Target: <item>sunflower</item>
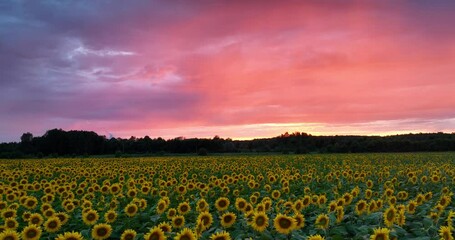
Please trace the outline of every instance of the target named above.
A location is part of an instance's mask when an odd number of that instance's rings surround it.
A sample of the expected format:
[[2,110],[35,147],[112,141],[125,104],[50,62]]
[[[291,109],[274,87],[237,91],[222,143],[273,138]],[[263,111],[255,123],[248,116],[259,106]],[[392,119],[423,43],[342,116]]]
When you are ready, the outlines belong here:
[[391,196],[388,200],[389,205],[393,206],[394,205],[396,204],[397,200],[398,199],[394,196]]
[[401,226],[405,226],[404,225],[406,221],[405,210],[403,209],[398,211],[398,214],[396,214],[396,218],[395,220],[397,224],[397,225]]
[[378,210],[382,208],[383,206],[383,201],[380,199],[379,198],[376,202],[376,210]]
[[324,205],[327,201],[327,197],[325,195],[321,195],[320,197],[319,195],[318,201],[318,205],[320,206]]
[[441,226],[439,230],[439,234],[441,238],[441,239],[446,240],[453,240],[454,238],[452,234],[452,228],[449,226]]
[[281,194],[279,190],[273,190],[272,193],[272,198],[276,200],[280,198]]
[[17,229],[19,224],[15,218],[8,218],[6,219],[5,220],[4,225],[6,229],[10,229],[13,230]]
[[41,228],[36,225],[32,224],[33,225],[29,225],[24,228],[21,234],[22,235],[22,239],[27,240],[38,240],[40,237],[42,233],[42,232]]
[[372,197],[373,193],[374,192],[370,189],[367,189],[365,192],[365,197],[366,199],[370,199]]
[[221,224],[224,228],[228,228],[232,226],[235,223],[236,219],[236,215],[234,213],[228,212],[226,213],[225,213],[220,217],[221,219]]
[[317,228],[323,229],[327,229],[329,225],[330,221],[330,220],[328,216],[329,215],[323,214],[319,214],[316,219],[315,226],[316,224]]
[[168,205],[166,201],[162,199],[161,198],[158,202],[157,207],[156,205],[156,210],[158,214],[160,214],[165,213],[163,212],[167,209]]
[[63,234],[59,234],[55,240],[83,240],[84,238],[80,233],[76,232],[66,232]]
[[43,223],[44,219],[39,213],[33,213],[30,215],[29,222],[30,224],[34,224],[38,226],[39,226]]
[[20,238],[20,234],[13,230],[9,229],[6,230],[1,233],[0,234],[0,239],[3,240],[19,240]]
[[430,192],[427,192],[424,196],[424,200],[427,201],[431,200],[433,196],[433,194],[430,190]]
[[135,216],[138,211],[138,207],[137,205],[133,203],[130,203],[126,205],[124,209],[125,214],[129,217],[131,217]]
[[353,195],[349,193],[345,193],[342,197],[344,200],[344,204],[346,205],[350,205],[353,199]]
[[60,229],[62,224],[61,223],[59,218],[57,217],[49,217],[44,224],[44,227],[47,232],[52,233],[56,232]]
[[127,192],[127,196],[131,198],[132,198],[136,197],[137,193],[137,190],[133,188],[134,189],[129,189]]
[[31,210],[35,209],[38,203],[37,199],[34,197],[28,197],[30,198],[26,198],[24,205],[27,209]]
[[250,226],[251,225],[253,221],[254,211],[251,211],[244,213],[244,218],[247,222]]
[[205,199],[201,199],[197,202],[196,206],[197,205],[196,209],[199,213],[200,212],[208,211],[208,206],[209,208],[208,204]]
[[172,226],[167,222],[163,222],[158,225],[158,226],[162,231],[166,233],[170,233],[172,230]]
[[99,216],[96,210],[91,209],[84,213],[83,212],[82,218],[83,222],[87,225],[93,225],[98,221],[99,217]]
[[144,239],[147,240],[165,240],[166,238],[164,232],[157,226],[156,226],[151,229],[150,230],[146,235],[145,233]]
[[365,200],[361,200],[359,201],[358,201],[355,207],[355,213],[358,215],[362,215],[367,209],[367,202]]
[[263,200],[264,207],[266,212],[267,212],[271,209],[272,205],[271,201],[269,198],[268,201],[265,197]]
[[302,199],[302,203],[304,208],[308,207],[311,203],[311,197],[307,195]]
[[180,185],[176,187],[176,192],[180,194],[180,195],[184,195],[187,191],[187,189],[185,185]]
[[215,233],[210,236],[210,240],[231,240],[231,237],[229,233],[225,231],[220,232],[216,233]]
[[64,208],[66,212],[70,212],[74,211],[75,207],[76,206],[72,203],[67,203],[69,204],[66,204],[62,207]]
[[25,222],[28,222],[31,215],[31,212],[27,211],[25,211],[24,213],[23,211],[22,218]]
[[196,237],[194,232],[188,228],[184,228],[176,235],[174,239],[177,240],[196,240]]
[[336,222],[338,223],[342,222],[342,221],[344,217],[344,207],[342,206],[337,206],[335,211],[336,215],[336,220],[337,218]]
[[253,211],[253,206],[249,203],[248,202],[243,211],[245,213],[252,211]]
[[55,213],[55,210],[51,208],[48,209],[43,212],[43,216],[45,216],[47,218],[53,217]]
[[172,226],[175,228],[182,228],[184,226],[185,222],[185,220],[184,216],[178,215],[172,218]]
[[376,228],[378,229],[374,229],[374,231],[373,235],[370,236],[370,240],[387,240],[391,239],[389,237],[390,230],[387,228]]
[[212,215],[208,212],[201,212],[198,216],[197,221],[202,223],[203,228],[202,230],[208,229],[211,225],[213,223],[213,219]]
[[117,217],[117,215],[116,211],[112,210],[107,211],[104,215],[104,219],[106,223],[111,223],[115,222],[115,221]]
[[180,215],[185,215],[189,212],[191,211],[191,207],[190,206],[187,202],[183,202],[178,205],[177,209]]
[[451,197],[449,196],[442,196],[439,201],[439,204],[445,208],[446,207],[450,204],[451,200]]
[[57,217],[58,217],[62,225],[66,224],[68,221],[70,217],[69,215],[63,212],[59,212],[54,215]]
[[334,212],[336,210],[337,206],[338,206],[336,201],[331,201],[328,206],[328,212],[331,213],[329,212]]
[[261,212],[265,212],[265,205],[262,203],[260,203],[256,205],[255,211]]
[[254,230],[261,232],[265,230],[269,225],[269,219],[267,215],[263,212],[254,212],[253,217],[251,224]]
[[228,209],[230,202],[228,198],[224,197],[221,197],[217,199],[215,203],[215,206],[218,211],[224,211]]
[[414,214],[416,210],[417,204],[417,202],[413,200],[410,200],[408,203],[407,207],[406,207],[408,212],[411,214]]
[[396,217],[397,211],[393,206],[390,206],[383,214],[383,216],[384,222],[387,227],[392,227]]
[[280,213],[275,217],[274,222],[274,226],[277,232],[284,234],[288,234],[293,230],[295,229],[297,223],[295,219],[289,216],[284,215]]
[[307,236],[307,240],[325,240],[325,238],[318,234],[316,235],[312,235],[308,237]]
[[108,239],[112,232],[112,228],[111,225],[103,223],[99,224],[96,224],[93,228],[91,232],[91,235],[93,239],[99,240]]
[[135,230],[130,229],[126,229],[128,230],[125,230],[122,234],[120,238],[122,240],[134,240],[137,234]]
[[116,195],[121,192],[122,186],[120,184],[114,183],[116,184],[111,185],[110,190],[110,191],[112,195]]
[[293,216],[296,221],[296,225],[295,229],[300,229],[304,227],[305,225],[305,220],[304,216],[300,213],[297,213]]
[[3,213],[1,214],[3,219],[11,218],[15,218],[17,215],[17,213],[15,209],[7,209],[1,212]]

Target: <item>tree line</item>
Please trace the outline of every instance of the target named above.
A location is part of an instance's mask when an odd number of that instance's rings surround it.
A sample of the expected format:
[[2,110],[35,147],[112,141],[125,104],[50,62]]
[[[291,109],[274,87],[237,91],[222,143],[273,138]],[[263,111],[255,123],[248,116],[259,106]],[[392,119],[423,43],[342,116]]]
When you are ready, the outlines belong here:
[[48,130],[43,136],[34,137],[30,132],[22,134],[20,142],[0,143],[0,158],[25,158],[60,157],[74,157],[100,155],[107,155],[124,156],[137,154],[152,155],[175,154],[194,154],[205,155],[209,153],[244,153],[265,152],[302,154],[307,153],[352,153],[375,152],[408,152],[431,151],[455,151],[455,133],[426,133],[385,136],[314,136],[310,134],[297,132],[293,133],[286,133],[276,137],[250,140],[234,140],[217,136],[210,138],[186,138],[180,137],[166,140],[162,138],[151,138],[147,136],[141,138],[131,137],[127,139],[121,138],[107,138],[92,131],[65,131],[61,129]]

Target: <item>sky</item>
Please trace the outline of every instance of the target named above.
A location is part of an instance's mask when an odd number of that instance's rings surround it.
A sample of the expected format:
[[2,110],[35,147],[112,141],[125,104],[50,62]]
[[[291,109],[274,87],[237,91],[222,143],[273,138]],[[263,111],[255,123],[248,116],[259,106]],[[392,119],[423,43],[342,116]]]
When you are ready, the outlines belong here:
[[19,141],[22,132],[31,132],[37,137],[54,128],[69,130],[91,130],[108,137],[209,137],[217,135],[225,138],[246,139],[276,136],[285,132],[305,132],[315,135],[389,135],[414,132],[455,132],[455,1],[349,1],[266,1],[214,1],[210,0],[180,1],[173,0],[159,1],[41,1],[1,0],[0,5],[0,142]]

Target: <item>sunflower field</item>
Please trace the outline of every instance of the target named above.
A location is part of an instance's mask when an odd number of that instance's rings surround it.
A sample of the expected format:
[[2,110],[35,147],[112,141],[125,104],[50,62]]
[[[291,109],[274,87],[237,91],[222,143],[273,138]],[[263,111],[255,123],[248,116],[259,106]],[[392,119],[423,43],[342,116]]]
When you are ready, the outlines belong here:
[[93,158],[0,160],[0,240],[33,239],[71,240],[84,239],[320,239],[453,239],[454,231],[455,209],[453,195],[455,183],[455,153],[403,153],[399,154],[346,154],[235,156],[213,156],[199,157],[191,156],[136,158]]

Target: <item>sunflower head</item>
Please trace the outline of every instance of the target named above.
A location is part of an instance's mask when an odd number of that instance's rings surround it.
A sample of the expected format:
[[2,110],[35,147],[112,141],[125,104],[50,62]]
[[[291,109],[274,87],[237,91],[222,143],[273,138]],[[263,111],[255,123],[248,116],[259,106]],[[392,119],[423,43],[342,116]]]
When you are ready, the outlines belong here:
[[13,230],[18,228],[19,224],[15,218],[8,218],[6,219],[5,220],[4,225],[6,229],[11,229]]
[[39,239],[42,233],[42,232],[41,228],[36,225],[32,224],[33,225],[29,225],[24,228],[21,234],[22,235],[22,239],[32,240],[36,240]]
[[304,227],[305,225],[305,219],[303,215],[299,213],[297,213],[293,216],[296,221],[296,229],[300,229]]
[[184,228],[176,235],[174,239],[177,240],[196,240],[196,236],[194,232],[190,229],[188,228]]
[[144,237],[145,240],[162,240],[166,239],[164,232],[157,226],[156,226],[151,229],[150,230]]
[[167,209],[168,205],[166,201],[162,199],[161,198],[158,202],[158,203],[156,207],[157,214],[158,213],[160,214],[165,213],[163,212]]
[[288,234],[296,228],[297,223],[295,219],[289,216],[279,213],[275,218],[274,221],[274,226],[277,232],[284,234]]
[[213,221],[213,219],[212,215],[208,212],[201,212],[198,217],[197,220],[198,223],[199,221],[202,225],[204,230],[210,227]]
[[205,199],[200,199],[197,203],[197,205],[196,209],[198,212],[202,212],[208,210],[208,204]]
[[389,240],[389,236],[390,230],[387,228],[376,228],[378,229],[374,229],[374,231],[373,235],[370,236],[370,240]]
[[10,229],[7,229],[1,233],[0,234],[0,239],[11,240],[19,240],[20,238],[20,234],[18,233],[14,230]]
[[228,212],[226,213],[224,213],[221,217],[221,224],[224,228],[228,228],[232,226],[235,223],[236,219],[236,215],[234,213]]
[[324,214],[320,214],[316,219],[315,226],[316,224],[317,228],[323,229],[327,229],[329,226],[330,220],[328,216],[329,215]]
[[224,211],[228,209],[230,202],[228,198],[224,197],[221,197],[217,199],[215,203],[215,206],[218,211]]
[[50,233],[57,232],[61,227],[61,222],[59,218],[54,216],[55,217],[52,217],[48,218],[44,224],[45,231]]
[[220,232],[216,233],[215,233],[210,236],[210,240],[231,240],[231,237],[229,233],[225,231]]
[[393,226],[393,224],[396,218],[397,210],[392,206],[390,206],[383,214],[383,216],[384,222],[387,227],[389,227]]
[[96,210],[90,209],[83,213],[82,217],[83,221],[86,225],[92,225],[96,223],[98,221],[99,217],[98,212]]
[[135,216],[138,211],[138,207],[137,205],[133,203],[129,203],[129,204],[125,206],[124,210],[125,214],[129,217],[131,217]]
[[111,225],[103,223],[99,224],[96,224],[93,228],[91,232],[91,235],[93,239],[99,240],[108,239],[112,232],[112,228]]
[[269,225],[269,219],[267,215],[263,212],[254,212],[252,222],[251,220],[251,224],[254,230],[261,232],[265,230]]
[[184,216],[178,215],[172,218],[172,226],[175,228],[182,228],[184,226],[185,222],[185,220]]
[[166,233],[170,233],[172,231],[172,227],[171,224],[170,224],[167,222],[163,222],[158,225],[158,226],[162,231]]
[[441,238],[441,239],[446,240],[452,240],[455,238],[452,235],[452,228],[448,226],[441,226],[439,230],[439,234]]
[[179,213],[179,214],[184,215],[185,215],[191,211],[191,208],[188,202],[183,202],[179,204],[177,209]]
[[63,225],[67,223],[70,217],[69,215],[63,212],[59,212],[54,215],[58,218],[59,218],[59,219],[62,224]]
[[104,215],[104,218],[106,223],[111,223],[115,222],[116,218],[117,218],[117,214],[115,210],[111,210],[107,211]]
[[125,230],[122,234],[120,238],[122,240],[134,240],[134,238],[135,238],[137,234],[136,231],[132,230],[133,229],[129,229]]
[[355,211],[357,215],[360,215],[366,211],[367,207],[367,202],[365,200],[362,200],[358,201],[355,207]]
[[318,234],[316,235],[312,235],[307,238],[307,240],[325,240],[325,238]]

